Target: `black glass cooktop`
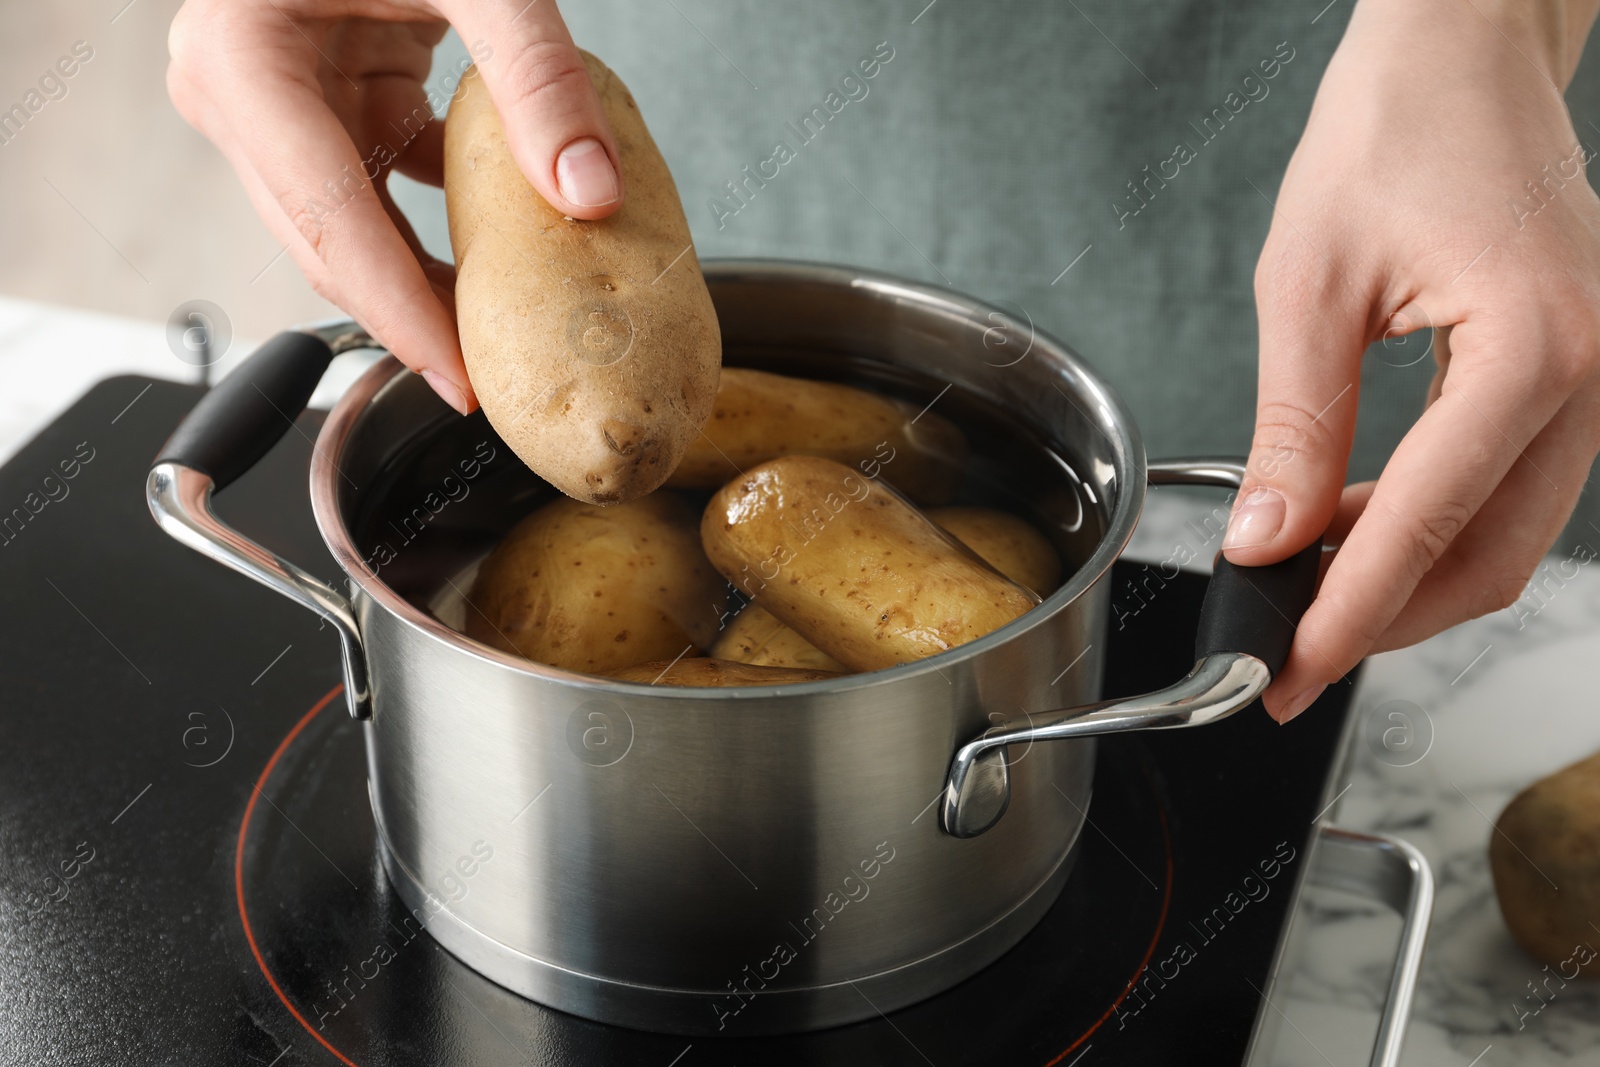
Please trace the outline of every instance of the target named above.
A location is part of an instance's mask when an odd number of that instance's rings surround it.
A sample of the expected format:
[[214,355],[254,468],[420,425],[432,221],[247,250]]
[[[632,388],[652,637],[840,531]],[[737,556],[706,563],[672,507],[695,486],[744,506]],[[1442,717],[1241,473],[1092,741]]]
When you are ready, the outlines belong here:
[[[127,376],[102,382],[0,470],[0,1062],[40,1064],[483,1064],[732,1067],[736,1065],[895,1065],[1240,1064],[1253,1031],[1348,706],[1348,685],[1285,728],[1254,708],[1210,728],[1102,740],[1089,827],[1067,888],[1039,926],[998,962],[948,993],[882,1018],[815,1034],[765,1039],[678,1038],[605,1027],[532,1004],[482,979],[417,931],[383,877],[366,797],[360,732],[338,694],[337,637],[306,611],[172,542],[149,518],[142,489],[148,464],[199,390]],[[262,543],[328,579],[337,574],[314,529],[306,496],[308,458],[318,419],[309,414],[264,462],[217,498],[219,513]],[[1120,693],[1154,689],[1186,671],[1204,581],[1185,575],[1170,581],[1111,637],[1107,687]]]

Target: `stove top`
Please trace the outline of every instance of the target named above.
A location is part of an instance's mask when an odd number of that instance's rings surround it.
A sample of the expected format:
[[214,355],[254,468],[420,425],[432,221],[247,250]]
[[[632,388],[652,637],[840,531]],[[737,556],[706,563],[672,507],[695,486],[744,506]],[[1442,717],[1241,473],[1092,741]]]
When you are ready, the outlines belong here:
[[[1034,931],[994,965],[941,996],[870,1021],[813,1034],[772,1038],[686,1039],[603,1026],[530,1003],[479,977],[421,933],[385,880],[367,800],[361,731],[343,709],[336,635],[299,607],[178,545],[157,529],[144,506],[144,473],[199,389],[127,376],[100,383],[0,471],[0,1061],[39,1064],[492,1064],[729,1067],[736,1064],[1055,1065],[1110,1063],[1240,1064],[1255,1031],[1348,711],[1349,684],[1331,689],[1313,712],[1279,728],[1256,708],[1204,729],[1103,738],[1081,853],[1060,899]],[[306,470],[319,417],[309,412],[268,458],[216,499],[222,518],[328,580],[338,575],[310,519]],[[1107,692],[1155,689],[1187,671],[1204,579],[1180,574],[1112,628]]]

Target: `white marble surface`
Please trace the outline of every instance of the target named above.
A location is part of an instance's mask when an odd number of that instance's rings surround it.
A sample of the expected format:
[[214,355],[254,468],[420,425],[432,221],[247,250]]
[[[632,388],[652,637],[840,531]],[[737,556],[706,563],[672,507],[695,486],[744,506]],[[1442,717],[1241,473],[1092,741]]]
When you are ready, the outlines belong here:
[[[1551,559],[1541,597],[1527,596],[1521,607],[1458,627],[1417,647],[1371,659],[1354,699],[1358,720],[1346,790],[1330,817],[1342,826],[1403,836],[1427,854],[1439,883],[1430,941],[1403,1061],[1409,1067],[1486,1067],[1600,1064],[1600,984],[1569,985],[1537,1013],[1519,1021],[1518,1012],[1536,1007],[1525,986],[1541,969],[1511,943],[1498,914],[1487,870],[1486,846],[1493,819],[1514,794],[1535,779],[1600,748],[1600,719],[1594,693],[1600,650],[1600,568],[1568,566],[1573,578],[1562,578],[1561,560]],[[1365,1065],[1399,923],[1380,907],[1320,890],[1306,899],[1306,950],[1273,995],[1286,1023],[1267,1061],[1283,1067]],[[1,462],[98,379],[123,372],[194,381],[197,372],[171,354],[163,326],[0,297],[0,447]],[[1167,559],[1180,538],[1207,560],[1216,548],[1184,525],[1221,505],[1221,495],[1198,497],[1171,490],[1152,493],[1130,555],[1147,560]],[[343,360],[317,399],[324,401],[360,370],[360,358]],[[237,338],[219,367],[225,371],[255,344]],[[1391,731],[1389,748],[1380,742],[1385,728],[1410,726],[1411,734]]]

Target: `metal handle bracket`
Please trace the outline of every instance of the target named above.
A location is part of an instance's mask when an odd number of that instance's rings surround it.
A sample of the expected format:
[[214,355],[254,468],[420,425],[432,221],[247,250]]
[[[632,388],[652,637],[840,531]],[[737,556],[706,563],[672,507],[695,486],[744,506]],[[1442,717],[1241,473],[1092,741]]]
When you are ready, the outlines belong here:
[[176,463],[162,462],[153,467],[147,478],[147,502],[157,523],[170,536],[199,553],[252,578],[308,608],[332,624],[340,636],[345,689],[349,710],[355,719],[371,717],[371,701],[358,628],[350,602],[330,586],[234,530],[217,516],[211,507],[212,477]]

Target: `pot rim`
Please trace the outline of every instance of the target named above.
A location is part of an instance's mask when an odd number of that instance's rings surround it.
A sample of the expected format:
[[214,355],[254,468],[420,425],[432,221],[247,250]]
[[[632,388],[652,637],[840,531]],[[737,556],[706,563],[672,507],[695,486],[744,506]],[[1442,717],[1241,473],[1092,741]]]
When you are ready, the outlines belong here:
[[[1092,399],[1091,411],[1060,389],[1111,443],[1116,491],[1106,530],[1088,559],[1054,592],[1022,616],[984,636],[928,658],[888,668],[814,681],[730,688],[671,686],[618,680],[547,666],[485,645],[453,629],[400,596],[367,567],[345,523],[338,502],[338,456],[373,400],[406,368],[391,354],[367,369],[337,402],[319,433],[310,468],[310,496],[316,524],[335,561],[357,589],[407,626],[455,651],[523,675],[593,691],[636,697],[643,692],[678,700],[755,700],[795,694],[822,696],[900,682],[931,674],[994,650],[1061,611],[1096,584],[1122,554],[1138,522],[1146,489],[1146,458],[1138,428],[1120,397],[1069,346],[1030,325],[1033,346],[1049,349],[1059,366],[1056,376]],[[878,297],[914,307],[922,313],[988,323],[990,313],[1006,314],[1005,310],[948,289],[873,271],[806,261],[757,258],[715,258],[701,262],[708,283],[740,281],[783,284],[787,282],[870,290]]]

